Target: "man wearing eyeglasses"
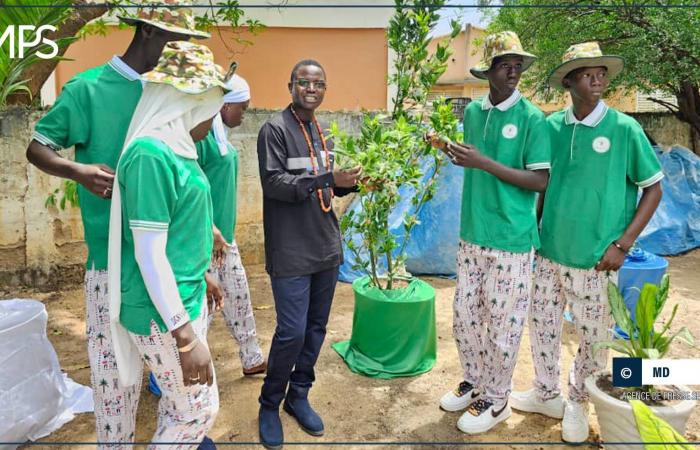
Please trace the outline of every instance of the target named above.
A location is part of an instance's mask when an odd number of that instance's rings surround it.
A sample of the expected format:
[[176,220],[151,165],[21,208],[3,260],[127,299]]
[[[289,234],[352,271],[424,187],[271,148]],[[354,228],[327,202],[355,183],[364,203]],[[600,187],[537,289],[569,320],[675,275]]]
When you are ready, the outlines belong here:
[[325,71],[316,60],[302,60],[293,67],[288,87],[293,101],[287,108],[267,121],[260,130],[257,144],[260,175],[264,198],[263,209],[266,261],[266,270],[270,275],[277,317],[277,323],[268,358],[268,368],[260,396],[259,429],[261,441],[267,449],[280,449],[283,443],[283,430],[279,415],[279,406],[284,399],[283,409],[295,418],[304,430],[315,437],[324,434],[323,421],[309,404],[308,392],[315,378],[314,369],[326,332],[326,326],[338,277],[338,269],[343,260],[339,227],[332,205],[333,195],[346,195],[355,189],[361,169],[334,170],[333,142],[325,140],[323,129],[315,117],[315,111],[322,104],[327,88]]

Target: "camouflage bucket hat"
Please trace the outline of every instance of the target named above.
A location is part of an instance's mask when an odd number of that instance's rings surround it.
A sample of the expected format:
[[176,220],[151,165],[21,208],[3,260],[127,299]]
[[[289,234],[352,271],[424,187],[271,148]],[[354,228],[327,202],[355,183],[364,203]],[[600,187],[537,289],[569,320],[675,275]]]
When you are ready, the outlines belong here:
[[142,75],[142,80],[151,83],[159,83],[168,84],[187,94],[199,94],[218,86],[227,91],[225,83],[226,78],[222,69],[219,65],[215,64],[213,55],[210,49],[206,46],[185,41],[174,41],[166,44],[156,67],[152,70]]
[[622,70],[624,66],[624,61],[622,57],[613,55],[603,55],[601,50],[597,42],[586,42],[570,46],[562,57],[562,63],[551,72],[548,78],[549,85],[559,90],[564,90],[562,80],[572,71],[580,68],[589,67],[606,67],[608,71],[608,78],[611,79],[618,75]]
[[521,43],[517,34],[511,31],[504,31],[486,36],[484,40],[482,59],[478,65],[470,69],[471,74],[477,78],[482,79],[487,79],[486,73],[490,68],[495,58],[503,56],[521,56],[523,59],[522,71],[527,70],[536,58],[536,56],[523,50]]
[[194,15],[191,9],[182,7],[182,0],[143,0],[139,1],[133,0],[126,3],[130,6],[139,6],[136,8],[127,8],[128,15],[118,16],[121,21],[129,25],[135,25],[138,23],[146,23],[163,30],[186,35],[201,39],[210,37],[209,33],[202,31],[196,29]]

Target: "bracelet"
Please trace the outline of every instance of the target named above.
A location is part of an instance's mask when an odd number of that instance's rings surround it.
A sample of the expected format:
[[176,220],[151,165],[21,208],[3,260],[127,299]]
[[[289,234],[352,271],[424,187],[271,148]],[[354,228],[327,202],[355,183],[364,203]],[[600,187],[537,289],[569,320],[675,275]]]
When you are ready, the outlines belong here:
[[186,345],[182,347],[178,347],[178,352],[182,353],[186,353],[191,351],[192,350],[198,345],[199,341],[199,339],[195,338],[195,339]]
[[628,253],[628,250],[625,250],[615,239],[612,243],[615,247],[621,251],[626,254]]

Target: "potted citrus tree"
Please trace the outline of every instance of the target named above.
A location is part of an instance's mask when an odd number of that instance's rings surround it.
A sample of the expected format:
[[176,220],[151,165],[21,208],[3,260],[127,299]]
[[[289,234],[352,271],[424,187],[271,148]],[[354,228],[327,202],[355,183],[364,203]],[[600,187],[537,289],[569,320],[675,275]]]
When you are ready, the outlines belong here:
[[[428,50],[431,39],[429,34],[439,18],[437,11],[445,1],[396,0],[396,11],[387,30],[388,45],[395,53],[394,70],[388,81],[397,87],[392,110],[385,114],[365,114],[359,136],[350,136],[339,130],[337,124],[331,124],[331,134],[334,138],[337,163],[342,166],[362,166],[364,181],[359,187],[355,207],[350,207],[340,220],[346,248],[353,256],[354,269],[365,275],[354,281],[355,303],[352,338],[333,346],[353,371],[367,375],[385,378],[414,375],[429,371],[435,363],[436,336],[435,329],[434,289],[427,283],[411,276],[405,270],[406,246],[421,208],[435,193],[437,176],[444,162],[439,151],[423,138],[427,131],[446,139],[456,140],[458,123],[449,104],[443,99],[428,102],[428,93],[446,69],[449,56],[449,43],[460,31],[459,23],[454,23],[451,36],[439,44],[431,55]],[[402,199],[411,198],[409,210],[397,211]],[[401,226],[393,226],[398,219]]]
[[[691,394],[691,390],[684,386],[669,386],[657,387],[649,385],[632,388],[617,388],[612,385],[610,372],[604,371],[591,375],[586,381],[586,386],[595,408],[604,442],[643,442],[636,425],[632,405],[626,400],[634,398],[641,400],[650,407],[654,414],[669,423],[678,433],[683,434],[688,420],[696,403]],[[675,305],[668,320],[657,330],[655,325],[665,305],[669,290],[669,276],[664,274],[660,285],[646,284],[642,287],[636,308],[634,321],[617,286],[611,282],[608,287],[609,301],[613,317],[622,330],[629,336],[629,340],[617,340],[599,343],[594,349],[609,348],[630,358],[657,359],[663,358],[667,354],[672,343],[678,340],[694,347],[694,338],[688,329],[684,326],[672,334],[671,327],[679,305]]]

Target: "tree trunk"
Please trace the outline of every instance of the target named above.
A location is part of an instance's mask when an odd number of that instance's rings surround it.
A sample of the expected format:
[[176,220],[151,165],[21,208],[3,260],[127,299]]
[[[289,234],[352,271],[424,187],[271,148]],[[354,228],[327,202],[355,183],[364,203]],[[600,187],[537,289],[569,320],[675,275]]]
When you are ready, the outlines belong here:
[[699,86],[690,82],[683,82],[676,96],[678,103],[678,113],[676,114],[678,119],[689,124],[691,129],[691,148],[694,153],[700,154],[700,93]]
[[[106,6],[97,6],[89,8],[73,8],[70,14],[63,24],[57,27],[57,32],[45,35],[50,39],[56,39],[74,36],[88,22],[101,16],[109,10]],[[49,60],[40,60],[36,63],[26,68],[21,74],[20,79],[29,79],[27,86],[32,93],[32,98],[36,98],[44,84],[54,70],[59,61],[55,59]],[[7,97],[7,105],[27,105],[31,103],[31,100],[27,93],[21,91]],[[86,0],[74,0],[71,4],[80,5],[87,3]],[[58,56],[64,56],[68,46],[59,50]]]

